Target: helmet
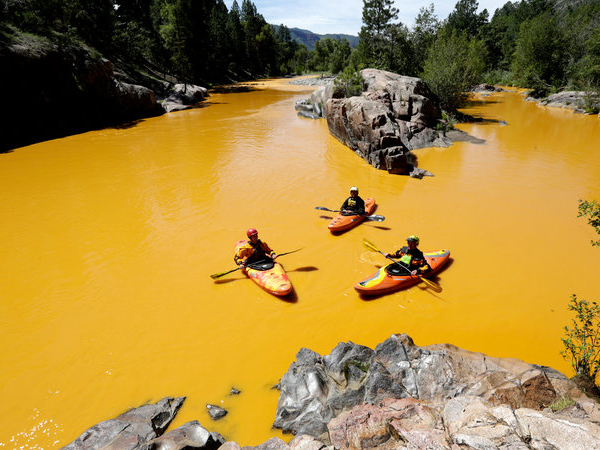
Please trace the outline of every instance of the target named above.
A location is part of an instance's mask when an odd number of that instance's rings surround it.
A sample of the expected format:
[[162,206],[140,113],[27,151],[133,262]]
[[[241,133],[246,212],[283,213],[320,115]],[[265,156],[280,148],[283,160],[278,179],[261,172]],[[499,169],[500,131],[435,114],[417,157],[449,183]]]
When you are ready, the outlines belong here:
[[358,193],[358,188],[354,186],[350,188],[350,192],[355,191]]
[[249,237],[249,238],[254,235],[257,235],[258,233],[256,229],[252,228],[251,228],[247,230],[247,237]]
[[412,235],[406,238],[407,241],[412,241],[416,243],[418,245],[420,241],[419,237],[415,235]]

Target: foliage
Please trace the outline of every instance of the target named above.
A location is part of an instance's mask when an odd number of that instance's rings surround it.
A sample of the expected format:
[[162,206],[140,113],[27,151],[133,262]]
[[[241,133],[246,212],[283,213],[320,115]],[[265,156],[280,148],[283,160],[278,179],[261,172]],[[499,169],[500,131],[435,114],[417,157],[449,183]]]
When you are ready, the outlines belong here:
[[438,32],[441,26],[440,22],[434,12],[434,5],[433,3],[427,8],[421,8],[415,20],[415,24],[410,33],[409,38],[413,48],[413,61],[414,73],[419,74],[422,72],[427,53],[435,41]]
[[[600,234],[600,205],[596,200],[588,201],[579,200],[579,204],[578,208],[579,212],[577,217],[584,217],[588,220],[588,224],[593,227],[596,233]],[[593,247],[594,246],[600,247],[600,238],[599,240],[591,242]]]
[[456,31],[460,33],[466,33],[468,38],[473,38],[477,36],[481,27],[487,23],[488,19],[488,13],[485,8],[481,13],[477,13],[478,3],[476,0],[458,0],[453,11],[449,14],[446,24],[447,29]]
[[360,71],[363,68],[355,69],[348,65],[338,76],[334,81],[334,97],[349,97],[361,95],[364,90],[364,85],[365,81]]
[[565,44],[563,36],[556,19],[551,12],[546,12],[521,24],[512,66],[516,79],[523,85],[534,88],[534,95],[543,96],[549,92],[556,91],[564,79],[564,73],[566,58]]
[[572,328],[565,326],[565,337],[561,338],[564,346],[564,351],[561,351],[561,355],[570,362],[577,375],[587,378],[594,381],[600,369],[600,306],[595,302],[589,302],[586,300],[578,299],[576,295],[572,295],[568,310],[575,312],[576,317],[572,321]]
[[361,55],[362,62],[370,67],[374,67],[386,70],[390,70],[390,62],[392,58],[392,53],[393,41],[390,32],[392,28],[392,21],[396,20],[398,16],[398,10],[393,6],[394,0],[363,0],[363,4],[362,19],[363,23],[359,35],[360,41],[358,50]]
[[486,50],[482,41],[475,39],[468,40],[466,34],[445,30],[441,31],[429,52],[425,63],[422,77],[437,96],[443,109],[451,111],[463,105],[466,100],[466,91],[473,86],[480,82],[485,66]]

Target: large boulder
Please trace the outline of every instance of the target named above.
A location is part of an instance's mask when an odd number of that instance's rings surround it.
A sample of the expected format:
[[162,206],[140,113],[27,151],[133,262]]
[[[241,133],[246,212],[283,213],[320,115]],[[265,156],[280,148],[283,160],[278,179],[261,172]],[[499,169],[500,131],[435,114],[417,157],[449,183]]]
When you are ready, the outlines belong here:
[[[411,408],[411,418],[416,414],[425,418],[429,417],[423,405],[429,405],[439,417],[452,399],[463,398],[468,404],[475,398],[489,409],[504,407],[515,413],[520,410],[541,411],[558,398],[568,398],[586,402],[586,397],[568,378],[551,368],[530,364],[514,359],[503,359],[466,351],[450,345],[417,347],[408,335],[392,335],[373,350],[353,343],[340,343],[325,357],[307,349],[301,349],[286,374],[282,377],[274,427],[296,434],[308,434],[328,443],[336,426],[331,424],[331,420],[361,405],[365,410],[359,413],[371,417],[367,405],[386,409],[390,400],[407,400],[402,407]],[[439,419],[430,420],[427,430],[420,438],[433,443],[438,439]],[[600,418],[600,412],[587,401],[588,417]],[[377,412],[382,417],[373,423],[388,423],[387,412]],[[351,418],[369,428],[380,426],[366,424],[359,419]],[[377,433],[371,433],[370,442],[378,441]]]
[[[297,103],[296,108],[305,117],[326,117],[330,133],[376,168],[386,170],[390,173],[409,174],[414,170],[416,158],[409,151],[415,149],[434,146],[447,147],[453,142],[435,129],[442,117],[438,99],[430,90],[423,80],[374,69],[364,69],[360,72],[365,81],[361,95],[348,98],[337,98],[332,84],[318,88],[311,96],[309,100]],[[423,172],[416,171],[415,176],[422,176]]]

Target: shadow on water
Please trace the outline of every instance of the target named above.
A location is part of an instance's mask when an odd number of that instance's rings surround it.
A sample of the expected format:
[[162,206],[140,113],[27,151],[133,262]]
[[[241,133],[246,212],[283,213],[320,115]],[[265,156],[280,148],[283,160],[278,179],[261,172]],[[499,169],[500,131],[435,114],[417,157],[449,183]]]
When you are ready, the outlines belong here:
[[286,270],[286,273],[295,272],[310,272],[319,270],[317,267],[313,266],[304,266],[294,269],[290,270]]

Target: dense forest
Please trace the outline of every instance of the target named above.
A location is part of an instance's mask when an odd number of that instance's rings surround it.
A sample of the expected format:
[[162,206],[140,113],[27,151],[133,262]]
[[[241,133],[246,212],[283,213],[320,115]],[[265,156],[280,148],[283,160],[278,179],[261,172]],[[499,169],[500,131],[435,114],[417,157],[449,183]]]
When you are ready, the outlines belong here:
[[478,82],[511,84],[534,89],[535,94],[541,95],[567,88],[598,92],[600,85],[600,1],[528,0],[507,3],[490,15],[486,9],[479,13],[477,0],[459,0],[448,17],[442,20],[436,16],[433,4],[420,10],[414,24],[409,26],[398,21],[398,12],[392,0],[363,0],[362,26],[358,47],[352,48],[346,39],[325,38],[315,42],[314,51],[292,39],[290,31],[284,24],[277,26],[269,25],[250,0],[234,1],[230,9],[220,0],[0,0],[0,32],[9,35],[18,31],[44,36],[62,45],[86,44],[113,62],[142,67],[152,67],[174,76],[178,81],[205,85],[243,80],[263,76],[277,76],[318,71],[337,73],[367,67],[374,67],[425,79],[440,98],[445,108],[451,109],[462,103],[461,93]]

